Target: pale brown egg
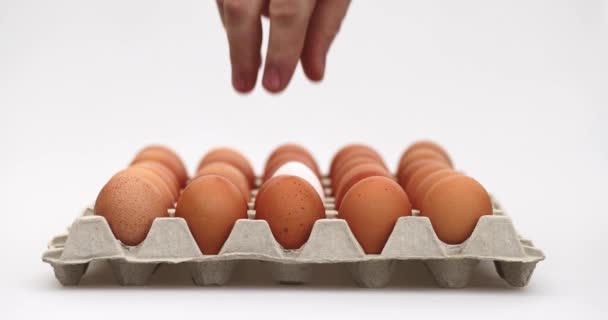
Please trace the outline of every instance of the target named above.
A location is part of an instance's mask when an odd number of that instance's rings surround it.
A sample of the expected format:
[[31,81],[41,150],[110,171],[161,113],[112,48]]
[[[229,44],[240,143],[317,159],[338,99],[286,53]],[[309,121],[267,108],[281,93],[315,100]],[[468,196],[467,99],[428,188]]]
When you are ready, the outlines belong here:
[[452,167],[452,163],[449,155],[445,149],[441,146],[433,141],[427,140],[419,140],[408,147],[403,153],[399,163],[411,153],[417,150],[424,149],[429,149],[437,152],[441,154],[448,162]]
[[206,165],[201,168],[193,178],[193,180],[201,176],[213,174],[222,176],[226,178],[237,186],[242,194],[245,201],[248,202],[250,197],[251,193],[247,179],[244,174],[235,167],[227,163],[223,162],[214,162]]
[[286,249],[295,249],[299,248],[308,240],[313,226],[316,220],[325,218],[325,211],[323,203],[317,192],[307,181],[297,176],[280,175],[272,178],[265,183],[264,190],[258,196],[255,203],[256,213],[256,219],[266,220],[276,240]]
[[442,162],[451,167],[452,167],[451,162],[447,159],[446,159],[444,155],[434,150],[428,149],[424,149],[420,148],[412,151],[402,158],[400,162],[398,167],[397,174],[398,174],[404,170],[408,170],[408,167],[413,163],[422,159],[433,160],[437,161]]
[[444,242],[450,244],[458,244],[467,240],[472,233],[480,217],[492,214],[492,205],[491,200],[486,190],[475,180],[469,177],[462,175],[456,175],[441,179],[432,186],[426,194],[420,205],[420,215],[428,217],[438,238]]
[[164,180],[157,174],[153,171],[147,168],[138,166],[131,166],[124,170],[124,172],[128,171],[133,173],[147,180],[153,184],[159,191],[161,197],[167,208],[173,208],[176,200],[172,195],[170,188]]
[[238,219],[247,219],[247,205],[243,200],[243,196],[237,187],[227,179],[218,175],[205,175],[193,180],[184,190],[177,204],[175,216],[183,218],[186,222],[196,242],[203,254],[208,255],[218,254],[231,232],[234,225]]
[[134,164],[143,161],[156,161],[167,167],[175,176],[181,187],[185,186],[188,178],[186,167],[180,157],[172,150],[167,147],[159,145],[150,145],[139,152],[131,164]]
[[337,209],[339,209],[342,202],[343,198],[350,188],[360,181],[368,177],[375,176],[381,176],[386,177],[392,179],[392,177],[388,171],[383,167],[375,163],[365,163],[357,166],[353,168],[343,176],[343,179],[339,183],[338,188],[335,195],[335,204]]
[[393,229],[396,222],[399,217],[411,215],[411,205],[407,196],[403,190],[396,182],[389,178],[378,176],[372,176],[364,179],[355,184],[345,195],[339,210],[339,217],[345,220],[348,224],[353,234],[363,249],[366,254],[380,254]]
[[96,200],[94,208],[95,214],[102,216],[106,219],[115,237],[126,245],[135,246],[141,243],[146,237],[155,218],[168,216],[167,207],[165,202],[162,198],[159,189],[150,181],[132,171],[122,171],[111,178],[109,182],[102,188]]
[[250,188],[254,187],[255,183],[255,174],[252,166],[248,159],[243,155],[239,152],[233,149],[229,148],[217,148],[210,151],[203,157],[198,166],[197,171],[207,164],[214,162],[224,162],[228,163],[232,165],[238,169],[244,174],[247,179]]
[[181,190],[179,183],[177,179],[173,173],[165,166],[158,162],[154,161],[144,161],[146,160],[135,163],[131,166],[136,166],[146,168],[154,172],[162,178],[166,183],[169,186],[173,199],[177,199]]
[[344,160],[342,165],[337,169],[336,169],[334,174],[331,178],[331,186],[334,192],[337,190],[339,183],[343,177],[345,173],[346,173],[355,166],[366,163],[375,163],[381,165],[385,165],[378,161],[376,157],[371,156],[368,154],[360,154],[348,158]]
[[379,153],[369,146],[362,144],[349,144],[340,149],[334,156],[331,162],[330,167],[329,176],[333,178],[335,171],[341,164],[344,160],[349,158],[355,154],[367,154],[378,159],[379,161],[383,163],[382,158]]
[[430,188],[437,182],[446,177],[461,174],[451,168],[445,168],[434,172],[424,178],[414,192],[413,195],[408,195],[412,202],[413,207],[416,209],[420,209],[420,204],[422,200]]
[[[320,176],[320,172],[318,172],[318,168],[314,162],[314,160],[312,160],[308,157],[299,153],[284,152],[279,155],[275,157],[272,161],[268,163],[263,176],[263,181],[270,179],[276,171],[283,165],[287,163],[292,161],[299,162],[305,165],[311,169],[319,178]],[[317,168],[317,171],[314,170]]]
[[281,145],[275,149],[274,149],[266,161],[265,169],[267,168],[272,161],[277,157],[285,153],[297,153],[307,158],[308,158],[309,163],[313,166],[312,170],[320,176],[320,171],[317,163],[315,159],[312,154],[309,150],[300,145],[291,143]]
[[416,170],[412,173],[408,180],[407,184],[402,186],[410,198],[411,200],[415,191],[418,187],[424,178],[433,173],[442,169],[451,169],[447,164],[439,162],[429,162]]

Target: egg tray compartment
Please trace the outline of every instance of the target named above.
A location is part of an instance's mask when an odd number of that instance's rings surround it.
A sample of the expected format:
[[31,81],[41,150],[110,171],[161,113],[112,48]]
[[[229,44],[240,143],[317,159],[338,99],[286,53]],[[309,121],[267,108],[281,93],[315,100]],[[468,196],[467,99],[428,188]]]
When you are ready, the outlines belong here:
[[399,260],[422,260],[439,287],[448,288],[466,287],[481,259],[493,261],[499,276],[512,286],[521,287],[527,284],[538,262],[544,259],[544,254],[529,241],[521,238],[514,229],[511,219],[496,208],[493,215],[480,218],[472,235],[466,242],[458,245],[447,245],[438,239],[428,218],[414,215],[399,218],[381,254],[377,255],[365,254],[344,220],[336,218],[336,210],[327,210],[327,218],[316,221],[308,241],[299,250],[285,250],[276,242],[266,221],[254,219],[255,211],[249,210],[249,219],[238,220],[218,255],[203,255],[194,240],[185,221],[181,218],[171,217],[155,219],[148,235],[140,245],[133,247],[126,246],[116,239],[104,217],[95,215],[90,207],[72,224],[67,233],[53,238],[43,256],[43,261],[52,265],[57,280],[64,285],[77,285],[92,260],[108,260],[118,283],[122,285],[145,285],[160,264],[187,263],[195,285],[224,285],[229,281],[234,268],[241,260],[254,260],[268,262],[274,280],[280,283],[301,284],[311,281],[314,265],[339,263],[347,266],[355,282],[362,287],[383,287],[388,284]]

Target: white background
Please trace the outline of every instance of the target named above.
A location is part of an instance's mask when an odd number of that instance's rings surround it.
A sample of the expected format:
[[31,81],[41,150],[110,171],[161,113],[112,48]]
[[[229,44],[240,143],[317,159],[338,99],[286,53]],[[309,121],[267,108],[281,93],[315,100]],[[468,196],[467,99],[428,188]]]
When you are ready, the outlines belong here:
[[[330,57],[326,79],[320,86],[307,82],[299,69],[289,89],[279,96],[270,95],[259,88],[245,97],[232,91],[226,41],[213,1],[152,1],[148,0],[64,1],[0,0],[0,198],[2,202],[0,318],[7,319],[40,316],[74,318],[210,318],[220,313],[250,318],[317,318],[321,316],[352,318],[530,318],[606,318],[606,255],[608,151],[608,7],[607,1],[354,1]],[[348,280],[326,274],[309,287],[274,286],[267,276],[256,280],[257,273],[247,269],[231,285],[221,288],[193,287],[188,280],[155,278],[150,288],[125,288],[114,285],[108,273],[85,279],[82,287],[64,288],[57,283],[49,266],[40,262],[47,240],[64,229],[94,197],[109,177],[128,163],[139,148],[153,142],[167,143],[181,154],[192,171],[203,152],[216,145],[232,145],[247,154],[259,172],[268,153],[279,143],[296,140],[310,148],[325,169],[333,153],[346,142],[363,141],[375,146],[393,166],[404,148],[417,138],[434,138],[449,150],[457,166],[479,180],[496,195],[513,218],[519,231],[544,250],[548,260],[540,263],[528,287],[521,289],[506,288],[491,272],[464,290],[437,290],[425,271],[380,290],[357,289]]]

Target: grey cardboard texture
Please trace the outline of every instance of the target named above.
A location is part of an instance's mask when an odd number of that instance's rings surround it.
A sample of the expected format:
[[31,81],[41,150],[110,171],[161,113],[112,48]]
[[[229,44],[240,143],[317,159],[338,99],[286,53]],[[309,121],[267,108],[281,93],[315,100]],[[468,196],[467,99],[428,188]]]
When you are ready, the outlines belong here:
[[115,238],[105,218],[94,214],[93,210],[89,208],[72,224],[67,233],[54,237],[43,255],[43,261],[51,265],[59,282],[64,285],[77,285],[92,260],[108,260],[118,283],[122,285],[145,285],[160,264],[188,264],[195,285],[224,285],[229,281],[234,268],[239,261],[248,260],[266,261],[271,269],[274,280],[280,283],[300,284],[310,281],[314,264],[345,264],[357,285],[370,288],[387,286],[399,260],[422,260],[440,288],[458,288],[467,286],[478,263],[482,260],[493,261],[499,276],[512,286],[521,287],[527,284],[537,263],[544,259],[544,254],[529,241],[520,237],[515,230],[511,220],[496,204],[492,215],[484,216],[479,220],[473,233],[467,241],[458,245],[447,245],[438,239],[428,218],[419,216],[414,209],[413,216],[399,218],[381,254],[375,255],[365,254],[344,220],[338,218],[331,197],[326,197],[327,218],[315,222],[308,241],[299,250],[284,250],[274,238],[267,222],[263,220],[255,220],[255,210],[249,210],[249,219],[238,220],[218,255],[203,255],[192,236],[184,219],[173,217],[172,210],[169,217],[156,219],[144,241],[139,246],[127,247]]

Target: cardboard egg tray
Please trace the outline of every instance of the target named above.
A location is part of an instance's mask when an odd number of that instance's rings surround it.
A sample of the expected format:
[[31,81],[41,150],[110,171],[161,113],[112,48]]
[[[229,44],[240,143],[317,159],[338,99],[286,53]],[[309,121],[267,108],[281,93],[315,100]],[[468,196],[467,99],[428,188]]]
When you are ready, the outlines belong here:
[[[481,217],[468,241],[458,245],[447,245],[438,239],[428,218],[417,215],[417,211],[413,210],[413,216],[399,218],[381,254],[373,255],[365,254],[344,220],[338,219],[331,197],[325,197],[326,218],[316,221],[308,241],[298,250],[285,250],[276,242],[266,221],[254,220],[255,210],[249,210],[249,219],[238,220],[218,255],[203,255],[194,240],[185,221],[181,218],[175,218],[171,209],[169,217],[155,219],[146,238],[140,245],[133,247],[126,246],[116,239],[104,217],[94,215],[92,208],[87,208],[81,216],[76,219],[66,233],[53,238],[41,258],[53,267],[56,278],[62,285],[77,285],[92,260],[108,260],[118,283],[122,285],[145,285],[157,269],[160,264],[188,264],[194,284],[203,286],[227,284],[238,261],[249,260],[265,261],[271,269],[273,279],[280,283],[300,284],[310,282],[314,266],[320,264],[341,264],[346,266],[356,284],[362,287],[383,287],[389,283],[393,272],[400,260],[422,260],[440,288],[458,288],[467,286],[479,262],[483,260],[493,261],[499,276],[512,286],[521,287],[527,284],[537,263],[545,258],[543,252],[517,234],[510,218],[504,214],[494,200],[494,215]],[[324,184],[329,185],[326,178]]]

